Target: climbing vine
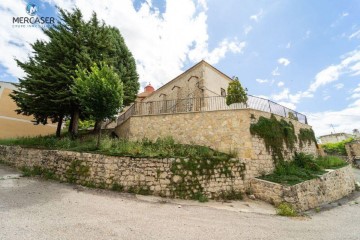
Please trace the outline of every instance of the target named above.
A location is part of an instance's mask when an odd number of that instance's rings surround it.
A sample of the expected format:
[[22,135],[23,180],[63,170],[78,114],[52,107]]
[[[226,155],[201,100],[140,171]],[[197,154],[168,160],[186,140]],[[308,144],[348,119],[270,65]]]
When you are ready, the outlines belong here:
[[293,124],[282,119],[279,122],[273,114],[272,114],[270,118],[260,117],[257,123],[251,124],[250,129],[251,134],[259,137],[263,139],[266,147],[267,151],[272,153],[273,160],[276,162],[284,160],[284,142],[286,147],[292,151],[294,150],[297,139],[294,128]]
[[312,129],[309,129],[301,128],[298,135],[299,143],[300,148],[304,148],[303,147],[306,142],[309,146],[313,141],[317,146],[317,144],[314,132]]

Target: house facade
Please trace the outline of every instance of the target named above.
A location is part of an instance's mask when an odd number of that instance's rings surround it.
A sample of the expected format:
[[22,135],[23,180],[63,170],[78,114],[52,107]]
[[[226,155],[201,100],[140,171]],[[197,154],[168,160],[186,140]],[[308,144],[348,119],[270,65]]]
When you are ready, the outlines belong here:
[[9,82],[0,82],[0,138],[11,138],[29,136],[46,135],[55,133],[56,129],[56,126],[51,124],[43,125],[34,125],[32,116],[27,116],[18,114],[14,111],[18,108],[16,104],[10,96],[10,94],[17,88]]
[[209,64],[205,61],[201,61],[189,69],[155,91],[154,90],[151,85],[146,86],[144,92],[138,95],[136,107],[136,112],[139,114],[155,114],[180,112],[199,111],[205,108],[211,107],[209,99],[212,97],[221,97],[216,100],[221,104],[224,105],[227,88],[229,83],[232,79]]
[[[145,87],[145,92],[139,96],[147,95],[135,103],[118,118],[117,126],[114,130],[115,134],[120,138],[138,141],[145,139],[154,140],[171,136],[178,143],[204,145],[223,152],[236,153],[238,158],[245,159],[254,171],[249,171],[255,177],[262,173],[270,173],[274,168],[273,157],[266,147],[264,141],[250,133],[250,127],[262,117],[269,118],[273,115],[279,120],[283,119],[292,123],[296,135],[298,136],[302,129],[312,129],[307,123],[306,116],[269,100],[249,95],[247,103],[235,103],[228,106],[226,102],[226,93],[228,84],[233,80],[203,60],[154,92],[151,88],[151,93]],[[286,159],[291,159],[295,151],[317,154],[317,147],[315,142],[304,144],[297,143],[294,149],[287,149],[284,144]]]
[[322,144],[333,143],[341,142],[341,141],[354,137],[352,134],[342,133],[332,133],[332,134],[320,136],[319,138]]

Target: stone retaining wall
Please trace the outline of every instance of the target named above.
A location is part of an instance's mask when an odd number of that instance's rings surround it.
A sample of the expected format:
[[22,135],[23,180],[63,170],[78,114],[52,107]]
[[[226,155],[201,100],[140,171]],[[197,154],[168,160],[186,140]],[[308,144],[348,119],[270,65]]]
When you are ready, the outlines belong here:
[[[121,138],[138,141],[146,138],[154,141],[158,138],[172,136],[176,142],[187,144],[196,144],[210,147],[222,152],[237,152],[239,158],[248,160],[249,177],[254,177],[270,173],[274,170],[274,162],[271,153],[266,150],[264,140],[256,136],[251,135],[250,130],[250,125],[257,122],[260,117],[271,118],[271,113],[250,109],[236,109],[232,110],[227,110],[196,112],[168,114],[137,116],[133,116],[115,129],[116,134]],[[284,143],[285,152],[284,157],[290,161],[295,151],[317,155],[317,148],[314,142],[302,146],[297,142],[293,151],[289,150]],[[295,134],[299,134],[300,129],[310,129],[310,126],[291,119],[275,115],[278,120],[283,119],[294,124]]]
[[291,186],[286,186],[279,184],[255,178],[251,180],[251,188],[255,196],[260,199],[271,203],[275,205],[284,202],[290,203],[299,210],[302,211],[315,208],[323,204],[329,203],[340,199],[354,191],[355,187],[355,179],[350,165],[349,165],[342,168],[334,170],[329,170],[329,172],[322,175],[318,178],[310,180]]
[[[137,192],[146,191],[151,194],[172,197],[178,197],[189,198],[197,192],[201,192],[209,198],[216,198],[220,194],[230,190],[245,192],[245,164],[243,160],[233,159],[220,163],[214,167],[213,171],[203,172],[199,171],[196,175],[191,172],[186,170],[186,163],[191,160],[182,159],[168,158],[163,159],[151,158],[116,157],[97,154],[52,150],[43,150],[27,148],[23,148],[16,146],[0,146],[0,160],[8,164],[18,167],[32,167],[36,166],[51,171],[58,178],[63,181],[68,181],[87,186],[100,187],[102,188],[123,187],[125,191],[133,191]],[[224,172],[225,166],[228,171]]]

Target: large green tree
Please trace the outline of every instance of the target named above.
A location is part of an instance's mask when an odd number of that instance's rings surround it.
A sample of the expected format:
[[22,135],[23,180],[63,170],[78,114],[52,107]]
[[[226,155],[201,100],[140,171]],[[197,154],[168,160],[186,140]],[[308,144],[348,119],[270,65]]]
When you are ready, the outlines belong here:
[[248,99],[246,91],[242,86],[238,78],[237,77],[233,77],[233,81],[232,81],[229,83],[227,91],[228,93],[226,97],[226,104],[229,105],[233,104],[234,103],[242,103],[246,104],[246,103]]
[[138,77],[136,70],[135,61],[119,31],[115,28],[105,25],[105,23],[99,21],[95,13],[94,13],[89,21],[84,21],[80,9],[75,9],[71,12],[59,9],[59,22],[50,28],[43,30],[49,41],[37,41],[32,45],[34,54],[28,61],[24,62],[17,60],[18,64],[26,73],[26,78],[19,79],[18,90],[12,95],[19,107],[18,113],[35,116],[37,122],[46,123],[46,119],[50,118],[55,122],[59,121],[58,130],[64,116],[70,116],[70,121],[69,130],[73,135],[77,135],[78,123],[80,117],[87,118],[86,113],[82,110],[79,102],[70,89],[73,85],[76,74],[76,66],[89,70],[93,63],[105,62],[114,67],[114,71],[123,79],[125,93],[124,100],[124,104],[129,104],[136,98],[136,94],[139,88]]
[[[72,91],[79,102],[84,112],[92,119],[96,121],[103,121],[106,119],[112,118],[115,114],[119,112],[122,106],[123,100],[123,85],[117,73],[112,68],[102,62],[99,67],[97,64],[92,65],[91,70],[77,68],[75,82],[72,88]],[[97,147],[99,147],[101,136],[101,128],[98,133]]]

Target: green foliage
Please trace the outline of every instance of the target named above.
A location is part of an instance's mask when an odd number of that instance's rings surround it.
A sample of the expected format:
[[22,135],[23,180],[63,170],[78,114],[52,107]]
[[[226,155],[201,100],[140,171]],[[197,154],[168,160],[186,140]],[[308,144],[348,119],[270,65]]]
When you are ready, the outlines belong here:
[[336,155],[340,155],[344,156],[348,155],[346,153],[345,144],[353,141],[353,138],[349,138],[347,139],[337,143],[332,143],[322,144],[321,146],[327,154],[333,155],[332,154]]
[[96,147],[96,136],[89,134],[82,134],[76,140],[66,135],[59,139],[53,136],[24,137],[12,139],[0,139],[0,145],[18,145],[24,147],[29,147],[45,149],[53,149],[83,152],[87,152],[100,153],[105,155],[118,156],[144,157],[163,158],[175,157],[184,158],[193,158],[213,160],[214,159],[230,159],[232,156],[228,154],[216,151],[210,148],[204,146],[185,144],[179,144],[175,142],[173,138],[169,137],[164,138],[160,138],[155,141],[151,141],[147,139],[143,139],[142,141],[133,141],[113,139],[106,135],[102,136],[102,140],[99,148]]
[[319,157],[316,161],[316,163],[320,166],[325,169],[333,169],[342,167],[348,165],[344,160],[339,158],[335,156],[327,156],[323,157]]
[[[93,120],[79,120],[79,130],[86,130],[90,128],[93,128],[95,125],[95,121]],[[70,119],[68,119],[67,121],[66,119],[65,126],[68,127],[70,126]]]
[[234,103],[242,103],[246,104],[246,103],[248,99],[247,94],[245,90],[242,86],[238,78],[234,76],[233,81],[230,82],[227,90],[226,103],[228,105],[230,105]]
[[78,68],[76,71],[76,78],[74,78],[74,85],[71,90],[78,100],[84,112],[97,122],[113,116],[119,112],[122,105],[123,95],[123,86],[119,77],[113,69],[102,62],[99,67],[95,62],[90,70]]
[[207,202],[208,202],[208,200],[207,196],[206,196],[200,192],[198,192],[194,194],[191,199],[196,200],[197,200],[202,203]]
[[226,201],[233,200],[242,200],[243,198],[243,193],[241,191],[237,191],[233,189],[229,190],[231,191],[221,191],[221,192],[218,197],[218,199],[221,199]]
[[298,117],[296,117],[296,115],[292,112],[288,112],[288,118],[294,120],[298,121]]
[[[176,182],[172,181],[171,183],[172,187],[172,193],[174,197],[184,198],[188,198],[197,199],[196,197],[203,192],[203,187],[201,182],[208,180],[217,175],[224,177],[233,177],[231,169],[236,165],[234,164],[239,164],[238,160],[234,160],[225,155],[219,156],[213,156],[211,159],[207,158],[201,158],[198,156],[194,156],[188,159],[178,159],[172,163],[171,169],[170,169],[174,176],[178,176],[181,180]],[[245,164],[240,164],[237,170],[244,177]]]
[[46,179],[51,179],[56,180],[58,179],[55,173],[55,172],[52,171],[38,166],[28,167],[27,167],[24,166],[19,169],[22,171],[22,176],[27,177],[35,176],[39,176]]
[[309,146],[313,141],[317,146],[317,143],[314,132],[312,129],[309,129],[301,128],[298,135],[299,143],[300,148],[304,148],[303,147],[306,142]]
[[293,158],[293,163],[297,166],[301,168],[307,169],[313,171],[320,171],[321,169],[321,168],[318,163],[318,161],[315,161],[314,156],[309,154],[301,153],[295,153],[295,154]]
[[128,194],[129,193],[144,195],[151,195],[152,192],[148,186],[143,186],[140,185],[136,186],[130,186],[127,190]]
[[90,167],[86,165],[85,166],[81,160],[73,160],[70,165],[68,169],[66,171],[65,176],[68,182],[73,183],[74,183],[79,179],[82,177],[86,177],[89,175],[89,171]]
[[302,153],[298,153],[293,157],[293,161],[287,162],[284,161],[277,163],[275,169],[273,173],[269,175],[258,177],[265,180],[287,185],[292,185],[308,180],[313,179],[325,173],[324,169],[329,169],[342,167],[348,164],[340,159],[336,157],[320,157],[315,159],[314,156]]
[[[71,89],[78,100],[85,114],[97,122],[99,122],[111,118],[119,112],[122,105],[123,97],[123,86],[119,77],[112,68],[105,64],[101,63],[100,66],[94,64],[89,71],[85,69],[78,68],[76,72],[76,77],[74,80],[75,84]],[[97,145],[99,148],[101,131],[100,129],[98,139]]]
[[298,216],[298,212],[296,210],[291,204],[287,203],[283,202],[285,203],[281,203],[277,206],[276,211],[278,215],[283,216],[294,217]]
[[282,161],[284,158],[283,154],[284,150],[284,142],[286,147],[292,151],[297,141],[293,124],[282,119],[279,122],[272,113],[270,119],[264,117],[260,117],[257,123],[251,124],[250,129],[251,134],[259,137],[263,139],[267,150],[271,153],[273,158],[275,162]]
[[112,186],[111,190],[115,191],[120,192],[124,191],[124,186],[120,184],[116,183],[115,182]]
[[83,69],[90,69],[93,63],[105,62],[114,68],[116,72],[123,81],[125,93],[124,102],[127,105],[134,101],[139,87],[138,76],[134,59],[118,29],[106,25],[98,19],[95,13],[92,16],[89,21],[85,21],[80,10],[76,8],[71,12],[59,9],[59,21],[52,27],[43,29],[44,34],[48,37],[48,41],[38,40],[32,45],[34,55],[25,62],[16,60],[19,66],[23,69],[26,74],[25,78],[19,79],[18,90],[14,91],[13,97],[19,108],[17,112],[26,115],[34,115],[36,122],[46,124],[49,118],[55,122],[59,121],[66,116],[70,116],[73,120],[70,129],[74,134],[77,134],[77,121],[79,114],[84,115],[77,99],[70,90],[73,84],[73,80],[77,65]]

